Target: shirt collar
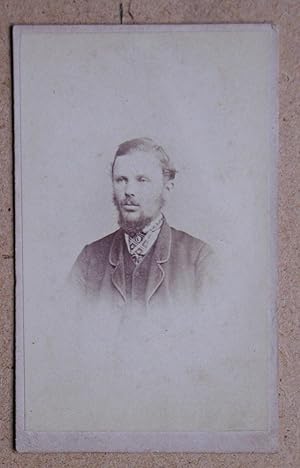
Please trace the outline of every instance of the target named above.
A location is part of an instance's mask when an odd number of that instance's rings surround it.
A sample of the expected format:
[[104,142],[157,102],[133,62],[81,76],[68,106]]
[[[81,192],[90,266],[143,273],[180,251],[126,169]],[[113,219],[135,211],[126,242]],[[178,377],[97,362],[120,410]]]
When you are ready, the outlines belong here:
[[155,219],[151,221],[148,225],[143,228],[142,233],[146,234],[146,233],[151,231],[153,232],[161,228],[161,225],[162,227],[164,217],[163,216],[161,212]]
[[[154,258],[158,263],[162,264],[168,261],[170,257],[171,251],[172,236],[171,229],[164,217],[163,219],[163,223],[158,235],[157,241],[154,247]],[[123,262],[123,247],[124,231],[120,229],[115,232],[109,254],[109,261],[112,266],[116,267],[118,264]]]
[[128,251],[134,260],[136,264],[140,263],[141,261],[151,248],[157,239],[161,229],[163,222],[164,218],[161,212],[157,217],[146,226],[142,231],[131,236],[125,233],[125,241]]

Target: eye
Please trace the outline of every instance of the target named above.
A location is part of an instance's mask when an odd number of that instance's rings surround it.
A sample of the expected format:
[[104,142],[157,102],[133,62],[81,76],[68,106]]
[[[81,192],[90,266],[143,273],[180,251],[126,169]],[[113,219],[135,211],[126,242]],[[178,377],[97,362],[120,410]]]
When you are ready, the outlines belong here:
[[146,177],[144,176],[138,176],[137,179],[139,182],[147,182],[150,180]]
[[126,182],[126,178],[123,176],[117,176],[115,179],[116,182],[119,183]]

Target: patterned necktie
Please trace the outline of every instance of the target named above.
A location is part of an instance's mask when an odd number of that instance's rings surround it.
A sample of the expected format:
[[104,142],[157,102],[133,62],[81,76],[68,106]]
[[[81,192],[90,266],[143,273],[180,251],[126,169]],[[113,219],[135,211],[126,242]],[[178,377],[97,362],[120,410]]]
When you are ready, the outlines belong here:
[[140,232],[136,233],[132,236],[125,234],[125,239],[128,250],[133,260],[136,265],[140,264],[143,259],[152,246],[155,242],[159,234],[163,221],[163,216],[161,215],[157,219],[153,221]]

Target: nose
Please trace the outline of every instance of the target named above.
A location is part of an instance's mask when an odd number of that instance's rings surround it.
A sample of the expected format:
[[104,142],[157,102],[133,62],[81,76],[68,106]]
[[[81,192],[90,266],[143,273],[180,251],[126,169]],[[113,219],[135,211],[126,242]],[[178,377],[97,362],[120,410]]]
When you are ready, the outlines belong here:
[[125,188],[125,195],[128,196],[134,196],[136,192],[136,184],[132,181],[128,181]]

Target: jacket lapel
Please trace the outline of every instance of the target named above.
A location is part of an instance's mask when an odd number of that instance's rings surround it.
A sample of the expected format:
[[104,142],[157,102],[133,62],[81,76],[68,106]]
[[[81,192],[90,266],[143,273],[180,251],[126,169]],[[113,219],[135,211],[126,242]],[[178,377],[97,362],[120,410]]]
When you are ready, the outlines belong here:
[[115,268],[112,274],[112,282],[114,286],[118,291],[126,303],[126,297],[125,274],[124,264],[123,245],[123,232],[121,229],[116,232],[110,249],[109,260],[110,264]]
[[[159,235],[155,244],[152,261],[150,266],[146,291],[146,302],[148,303],[151,298],[163,282],[165,275],[163,264],[169,260],[171,248],[171,228],[165,220],[164,222]],[[109,260],[110,264],[115,268],[112,274],[112,282],[114,286],[118,291],[126,303],[126,296],[125,273],[123,247],[123,232],[121,229],[116,232],[110,249]]]
[[165,276],[164,269],[162,265],[169,260],[171,248],[171,229],[165,220],[161,229],[161,230],[154,247],[153,258],[150,268],[149,273],[146,291],[146,302],[148,303],[151,298],[157,290],[163,281]]

